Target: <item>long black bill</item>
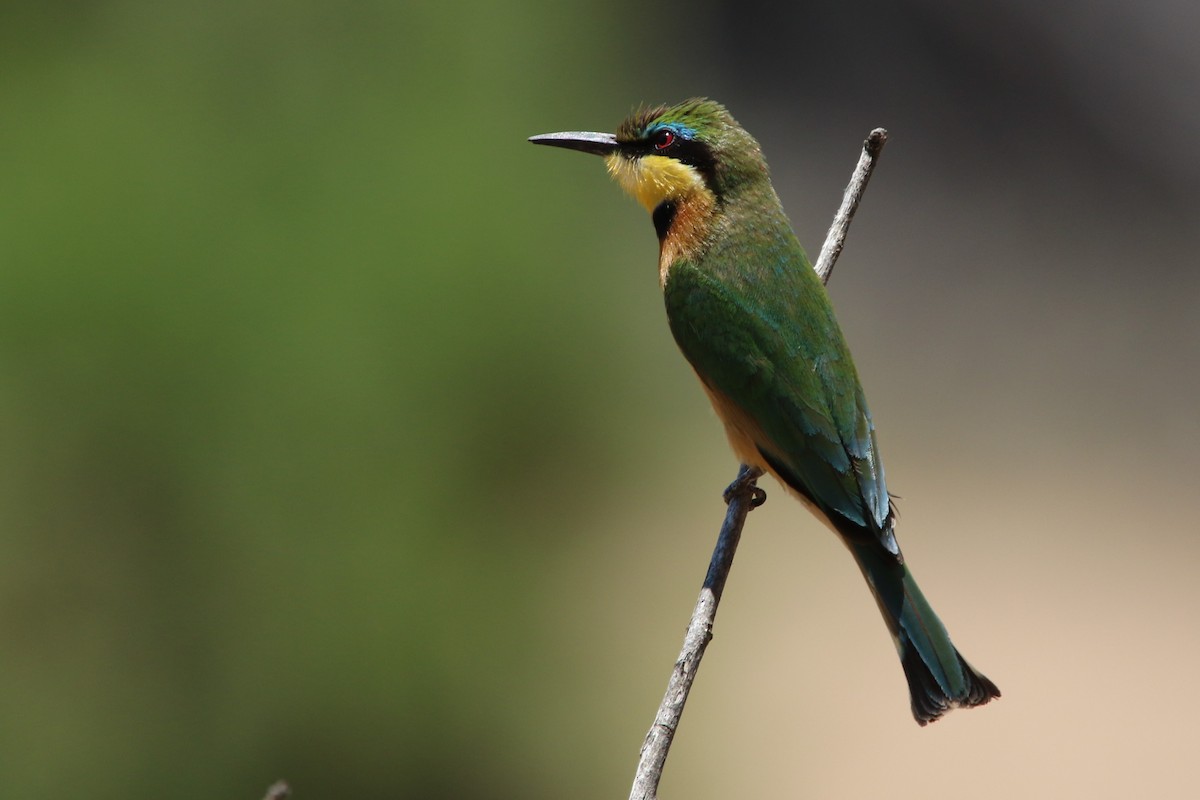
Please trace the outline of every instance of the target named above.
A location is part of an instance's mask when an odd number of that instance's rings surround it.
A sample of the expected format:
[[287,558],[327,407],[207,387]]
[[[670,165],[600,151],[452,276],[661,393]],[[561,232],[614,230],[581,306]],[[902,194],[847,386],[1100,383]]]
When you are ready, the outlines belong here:
[[566,148],[603,156],[611,154],[619,147],[615,135],[608,133],[584,132],[558,132],[529,137],[529,141],[535,144],[539,144]]

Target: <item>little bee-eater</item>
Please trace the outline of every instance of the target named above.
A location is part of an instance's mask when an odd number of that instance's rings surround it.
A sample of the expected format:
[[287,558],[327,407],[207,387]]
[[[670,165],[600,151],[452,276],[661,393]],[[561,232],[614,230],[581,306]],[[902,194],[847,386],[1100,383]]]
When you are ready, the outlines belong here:
[[923,726],[953,708],[979,706],[1000,695],[998,688],[960,656],[909,571],[894,534],[895,514],[888,494],[871,416],[853,363],[822,282],[811,267],[774,191],[760,146],[718,102],[694,98],[674,106],[638,111],[623,122],[616,133],[565,132],[533,136],[530,141],[603,156],[611,176],[650,212],[660,245],[659,276],[672,335],[698,376],[740,461],[773,475],[842,539],[865,576],[894,640],[908,682],[913,716]]

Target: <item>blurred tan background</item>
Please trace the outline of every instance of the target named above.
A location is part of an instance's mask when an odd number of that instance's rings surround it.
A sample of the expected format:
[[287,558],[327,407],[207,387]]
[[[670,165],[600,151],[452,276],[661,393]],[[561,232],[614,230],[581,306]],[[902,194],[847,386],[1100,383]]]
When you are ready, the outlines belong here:
[[706,94],[722,100],[761,141],[797,230],[815,256],[866,132],[881,124],[893,133],[830,287],[874,410],[908,559],[963,652],[1004,690],[1003,701],[920,730],[911,720],[901,667],[863,582],[841,545],[780,490],[750,520],[709,651],[667,768],[662,797],[1115,798],[1192,796],[1200,663],[1197,498],[1200,182],[1200,10],[1189,2],[820,3],[779,16],[773,4],[408,3],[129,2],[5,5],[0,15],[0,797],[257,798],[274,778],[288,777],[300,798],[623,798],[701,581],[736,464],[663,319],[650,220],[606,178],[599,160],[528,146],[525,136],[560,129],[612,129],[634,105]]

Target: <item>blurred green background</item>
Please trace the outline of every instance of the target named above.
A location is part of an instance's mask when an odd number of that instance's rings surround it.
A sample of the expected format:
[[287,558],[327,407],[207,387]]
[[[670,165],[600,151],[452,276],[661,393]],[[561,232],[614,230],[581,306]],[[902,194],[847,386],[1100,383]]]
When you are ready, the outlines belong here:
[[751,518],[704,667],[667,768],[663,797],[1185,797],[1190,791],[1200,655],[1196,492],[1200,331],[1197,6],[1181,2],[816,3],[782,13],[766,2],[677,4],[138,2],[6,4],[0,14],[0,797],[257,798],[276,777],[289,778],[299,798],[622,798],[695,599],[736,463],[663,322],[653,231],[643,211],[608,182],[597,159],[528,146],[527,135],[562,129],[612,129],[633,106],[702,94],[721,99],[762,142],[786,206],[814,256],[866,132],[881,124],[893,133],[830,287],[876,416],[907,555],[962,650],[1006,692],[1003,701],[920,730],[910,719],[903,676],[869,595],[840,544],[779,490]]

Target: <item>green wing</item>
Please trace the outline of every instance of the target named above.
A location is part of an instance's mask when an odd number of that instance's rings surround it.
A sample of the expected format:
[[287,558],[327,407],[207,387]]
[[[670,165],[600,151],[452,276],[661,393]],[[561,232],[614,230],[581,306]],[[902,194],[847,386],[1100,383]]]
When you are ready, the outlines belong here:
[[856,539],[868,532],[895,555],[898,551],[892,532],[891,509],[870,415],[851,359],[823,287],[797,246],[770,271],[752,274],[705,259],[706,270],[687,260],[673,263],[664,289],[669,322],[678,345],[704,382],[738,406],[761,429],[763,441],[756,442],[764,458],[782,478],[821,509],[840,530]]

